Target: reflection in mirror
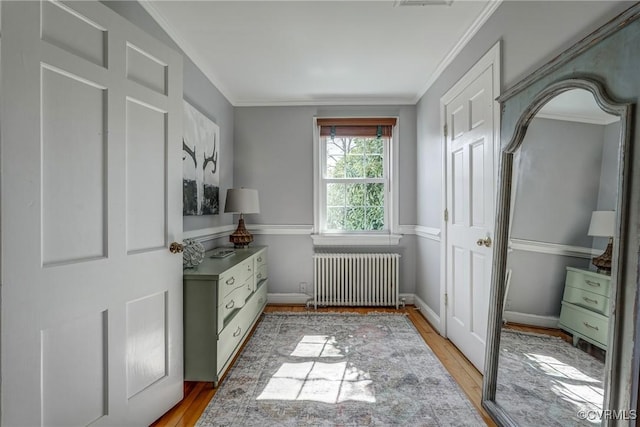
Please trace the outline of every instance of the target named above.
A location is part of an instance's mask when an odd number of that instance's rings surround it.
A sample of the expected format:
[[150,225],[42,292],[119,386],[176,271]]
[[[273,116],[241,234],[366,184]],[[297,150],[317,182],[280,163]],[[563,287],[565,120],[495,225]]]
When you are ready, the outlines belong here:
[[611,255],[592,263],[592,258],[602,255],[614,233],[619,171],[619,149],[621,138],[621,117],[608,114],[599,107],[592,93],[584,89],[572,89],[555,96],[539,110],[529,125],[522,143],[513,155],[511,211],[503,319],[500,341],[495,401],[520,425],[600,425],[596,412],[603,409],[611,295]]

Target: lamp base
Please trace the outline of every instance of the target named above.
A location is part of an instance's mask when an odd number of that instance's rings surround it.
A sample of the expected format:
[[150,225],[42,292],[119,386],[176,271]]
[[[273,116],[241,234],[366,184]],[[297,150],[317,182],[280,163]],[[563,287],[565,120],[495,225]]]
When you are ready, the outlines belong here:
[[248,246],[253,240],[253,235],[246,229],[244,220],[241,214],[239,221],[238,226],[234,233],[229,236],[229,242],[233,243],[235,248],[243,248]]
[[607,246],[604,253],[601,255],[592,259],[592,263],[597,269],[598,273],[610,275],[611,273],[612,249],[613,240],[614,239],[610,238]]

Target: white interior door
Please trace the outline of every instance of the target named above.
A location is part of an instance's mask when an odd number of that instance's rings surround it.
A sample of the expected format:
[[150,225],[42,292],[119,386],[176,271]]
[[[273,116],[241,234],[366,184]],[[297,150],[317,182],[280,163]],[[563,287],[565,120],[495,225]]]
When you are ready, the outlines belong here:
[[488,316],[489,298],[493,248],[492,244],[494,221],[495,153],[497,149],[497,127],[495,99],[498,94],[495,64],[491,62],[486,66],[486,57],[445,96],[444,112],[447,127],[446,140],[446,194],[448,218],[446,224],[446,332],[448,337],[482,373],[483,373]]
[[98,2],[2,1],[1,192],[2,268],[1,425],[148,425],[181,399],[183,391],[181,257],[169,253],[168,244],[182,236],[181,183],[182,58]]

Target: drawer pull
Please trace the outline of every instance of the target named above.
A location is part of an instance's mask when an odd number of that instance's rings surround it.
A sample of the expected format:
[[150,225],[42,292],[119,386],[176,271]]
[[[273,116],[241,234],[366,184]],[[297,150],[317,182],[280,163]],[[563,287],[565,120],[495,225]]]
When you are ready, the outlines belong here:
[[599,302],[595,299],[592,299],[587,297],[583,297],[583,300],[589,303],[593,304],[597,304]]
[[240,335],[241,333],[241,329],[239,326],[236,331],[233,333],[233,337],[236,337]]
[[256,279],[261,279],[262,278],[262,274],[260,273],[258,273],[256,277],[258,278]]
[[597,331],[600,329],[596,326],[591,325],[587,322],[583,322],[584,326],[588,328],[593,329]]
[[585,282],[589,285],[593,287],[599,287],[602,285],[598,282],[593,281],[586,279],[585,278]]
[[257,260],[257,262],[262,262],[262,257],[258,257]]
[[234,284],[235,283],[235,279],[233,276],[225,282],[229,286]]
[[232,300],[230,302],[225,305],[226,310],[227,309],[230,309],[234,307],[235,306],[235,302],[236,301]]

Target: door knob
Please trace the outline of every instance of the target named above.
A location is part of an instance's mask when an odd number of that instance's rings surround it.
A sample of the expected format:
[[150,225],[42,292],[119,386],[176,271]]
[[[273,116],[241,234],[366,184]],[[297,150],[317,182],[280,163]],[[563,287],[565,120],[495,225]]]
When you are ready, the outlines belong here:
[[169,251],[174,254],[183,252],[184,247],[182,244],[175,242],[173,242],[170,244]]
[[483,239],[482,238],[477,240],[477,242],[476,242],[478,246],[482,246],[491,247],[492,241],[490,237],[488,236],[487,238]]

